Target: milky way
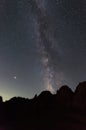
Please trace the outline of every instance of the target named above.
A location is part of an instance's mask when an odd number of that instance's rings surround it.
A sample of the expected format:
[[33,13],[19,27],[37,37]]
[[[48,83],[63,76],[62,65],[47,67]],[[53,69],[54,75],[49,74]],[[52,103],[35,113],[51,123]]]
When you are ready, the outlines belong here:
[[[42,1],[42,3],[38,0],[34,0],[30,2],[30,3],[32,7],[32,11],[34,19],[35,27],[37,38],[36,37],[37,42],[37,46],[39,51],[39,53],[41,56],[41,60],[42,64],[44,67],[44,78],[46,89],[50,90],[50,91],[54,92],[54,88],[57,88],[57,86],[61,86],[62,84],[71,82],[71,80],[64,71],[62,65],[60,64],[64,64],[63,59],[66,53],[65,53],[64,49],[67,46],[61,47],[59,44],[59,36],[56,37],[55,35],[56,30],[57,31],[63,33],[62,29],[64,29],[65,29],[66,32],[66,29],[65,27],[68,26],[61,23],[60,23],[56,25],[56,22],[54,26],[54,22],[56,21],[52,21],[52,18],[47,11],[47,9],[45,5],[46,2],[44,1]],[[68,4],[66,2],[54,0],[55,1],[53,1],[59,9],[58,11],[63,9],[64,13],[61,17],[65,19],[67,18],[65,17],[74,17],[75,13],[76,15],[76,10],[72,7],[71,7],[68,9],[66,8],[68,7],[64,6]],[[59,14],[58,17],[57,16],[56,20],[59,20]],[[64,42],[63,40],[62,43],[60,44],[66,45],[63,42]],[[76,25],[72,25],[71,21],[70,23],[71,25],[74,26]],[[71,34],[71,38],[73,38],[72,36]],[[60,34],[58,33],[56,33],[56,34]],[[65,37],[61,38],[64,39],[64,38]],[[58,30],[61,29],[60,31]],[[72,6],[72,4],[70,5]],[[79,20],[78,22],[80,22]],[[62,26],[62,28],[60,27]],[[78,24],[77,25],[78,27]]]
[[[52,91],[50,92],[55,92],[54,88],[55,82],[54,77],[55,79],[55,69],[53,65],[54,65],[54,56],[58,58],[59,54],[58,47],[55,45],[58,44],[54,42],[54,39],[52,35],[50,36],[48,36],[49,32],[49,29],[51,25],[49,16],[48,16],[46,11],[44,7],[43,9],[42,6],[40,9],[40,4],[39,2],[33,1],[33,3],[31,3],[33,8],[34,5],[34,11],[32,11],[36,13],[32,13],[35,15],[35,25],[36,29],[37,39],[39,54],[40,54],[42,59],[41,61],[44,67],[44,78],[46,89]],[[58,49],[56,50],[55,51],[55,46]],[[60,83],[60,78],[59,81]]]

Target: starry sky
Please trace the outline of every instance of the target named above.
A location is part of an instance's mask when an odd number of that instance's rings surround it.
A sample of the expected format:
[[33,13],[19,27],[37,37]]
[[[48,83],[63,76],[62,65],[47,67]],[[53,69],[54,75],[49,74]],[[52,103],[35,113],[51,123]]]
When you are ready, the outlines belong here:
[[86,80],[86,35],[85,37],[86,31],[86,0],[7,0],[0,0],[0,95],[3,96],[4,100],[8,100],[10,98],[14,96],[20,96],[30,98],[34,97],[34,95],[39,93],[44,90],[48,90],[54,93],[58,89],[64,84],[68,84],[73,91],[79,82]]

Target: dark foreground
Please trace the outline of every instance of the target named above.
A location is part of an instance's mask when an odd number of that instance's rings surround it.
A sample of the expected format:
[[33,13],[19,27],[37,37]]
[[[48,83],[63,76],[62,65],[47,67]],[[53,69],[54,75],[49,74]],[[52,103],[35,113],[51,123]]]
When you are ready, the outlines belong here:
[[6,102],[2,102],[2,98],[1,97],[0,106],[0,130],[86,130],[86,82],[81,82],[77,87],[74,93],[72,91],[69,87],[65,86],[61,87],[58,92],[54,95],[47,91],[42,92],[39,96],[36,96],[32,99],[28,99],[17,97],[17,98],[15,97]]

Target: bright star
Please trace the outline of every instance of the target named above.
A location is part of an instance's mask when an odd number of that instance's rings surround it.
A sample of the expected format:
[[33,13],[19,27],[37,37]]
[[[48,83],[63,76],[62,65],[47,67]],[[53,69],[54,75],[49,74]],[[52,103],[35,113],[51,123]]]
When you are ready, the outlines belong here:
[[17,77],[16,76],[13,77],[16,81]]

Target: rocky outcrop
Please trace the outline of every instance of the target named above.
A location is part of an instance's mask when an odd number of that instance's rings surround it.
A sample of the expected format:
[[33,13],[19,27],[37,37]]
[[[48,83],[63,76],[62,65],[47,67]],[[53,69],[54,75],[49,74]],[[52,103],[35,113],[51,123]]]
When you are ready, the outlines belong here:
[[61,105],[66,107],[70,107],[72,104],[74,94],[70,88],[66,85],[62,86],[57,92],[56,97],[57,102]]
[[74,98],[74,102],[73,105],[79,109],[84,110],[86,109],[86,81],[84,82],[79,83],[79,84],[76,89],[75,92]]

